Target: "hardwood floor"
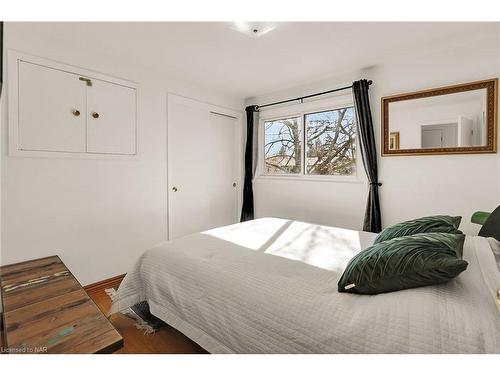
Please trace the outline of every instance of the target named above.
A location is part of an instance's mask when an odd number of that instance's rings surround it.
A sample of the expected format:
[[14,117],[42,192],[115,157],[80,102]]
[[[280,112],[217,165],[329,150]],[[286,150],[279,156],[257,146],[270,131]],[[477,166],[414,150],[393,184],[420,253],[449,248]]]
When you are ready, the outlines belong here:
[[[115,314],[109,318],[111,322],[120,333],[124,340],[124,346],[115,353],[120,354],[203,354],[207,353],[205,350],[178,331],[167,325],[161,328],[153,334],[145,334],[136,328],[132,319],[120,314]],[[86,292],[94,301],[103,313],[107,314],[111,305],[111,301],[103,289],[111,287],[111,285],[104,285],[100,288],[96,286]],[[0,348],[3,348],[3,333],[0,329]]]
[[[120,333],[124,340],[124,347],[115,353],[126,354],[198,354],[207,353],[205,350],[178,331],[168,325],[161,328],[153,334],[145,334],[134,326],[133,320],[121,314],[114,314],[109,320]],[[111,304],[111,300],[103,290],[110,286],[105,286],[100,289],[95,287],[91,291],[87,291],[89,295],[95,302],[102,311],[106,314],[109,310]]]

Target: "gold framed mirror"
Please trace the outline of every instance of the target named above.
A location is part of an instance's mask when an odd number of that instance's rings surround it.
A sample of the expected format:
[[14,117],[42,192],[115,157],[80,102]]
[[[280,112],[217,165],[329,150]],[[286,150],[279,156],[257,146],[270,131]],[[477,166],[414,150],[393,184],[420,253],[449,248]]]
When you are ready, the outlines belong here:
[[490,153],[496,153],[497,134],[498,78],[486,80],[383,97],[381,101],[382,133],[382,156]]

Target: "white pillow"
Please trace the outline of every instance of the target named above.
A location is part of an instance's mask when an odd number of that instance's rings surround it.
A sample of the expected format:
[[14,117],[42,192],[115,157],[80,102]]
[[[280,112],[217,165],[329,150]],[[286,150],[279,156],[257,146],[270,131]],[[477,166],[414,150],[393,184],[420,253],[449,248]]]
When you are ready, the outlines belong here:
[[500,271],[500,241],[499,241],[492,237],[487,238],[487,239],[494,254],[497,265]]

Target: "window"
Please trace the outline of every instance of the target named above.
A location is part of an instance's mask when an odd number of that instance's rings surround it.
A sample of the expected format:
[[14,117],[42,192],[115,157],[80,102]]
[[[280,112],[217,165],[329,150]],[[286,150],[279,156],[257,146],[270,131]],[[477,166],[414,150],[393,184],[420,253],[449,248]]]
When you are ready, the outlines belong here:
[[306,114],[305,119],[307,146],[306,158],[307,174],[314,175],[353,175],[356,171],[356,132],[354,122],[354,118],[353,107],[349,107],[335,110]]
[[302,140],[300,118],[296,117],[286,119],[264,122],[265,146],[265,172],[268,174],[299,174],[302,170],[302,154],[301,150]]
[[264,121],[264,175],[300,175],[323,176],[356,176],[356,157],[357,135],[354,116],[354,108],[351,106],[342,108],[311,113],[304,113],[300,116],[292,117],[269,121]]

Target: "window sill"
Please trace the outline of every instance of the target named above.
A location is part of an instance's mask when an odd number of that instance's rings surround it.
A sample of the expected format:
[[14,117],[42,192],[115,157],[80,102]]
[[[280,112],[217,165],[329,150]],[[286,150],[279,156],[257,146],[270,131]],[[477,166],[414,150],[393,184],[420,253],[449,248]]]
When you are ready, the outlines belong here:
[[338,176],[306,176],[302,175],[298,176],[286,175],[257,175],[253,180],[254,182],[265,181],[299,181],[316,182],[339,183],[364,184],[367,182],[356,176],[350,176],[346,177]]

